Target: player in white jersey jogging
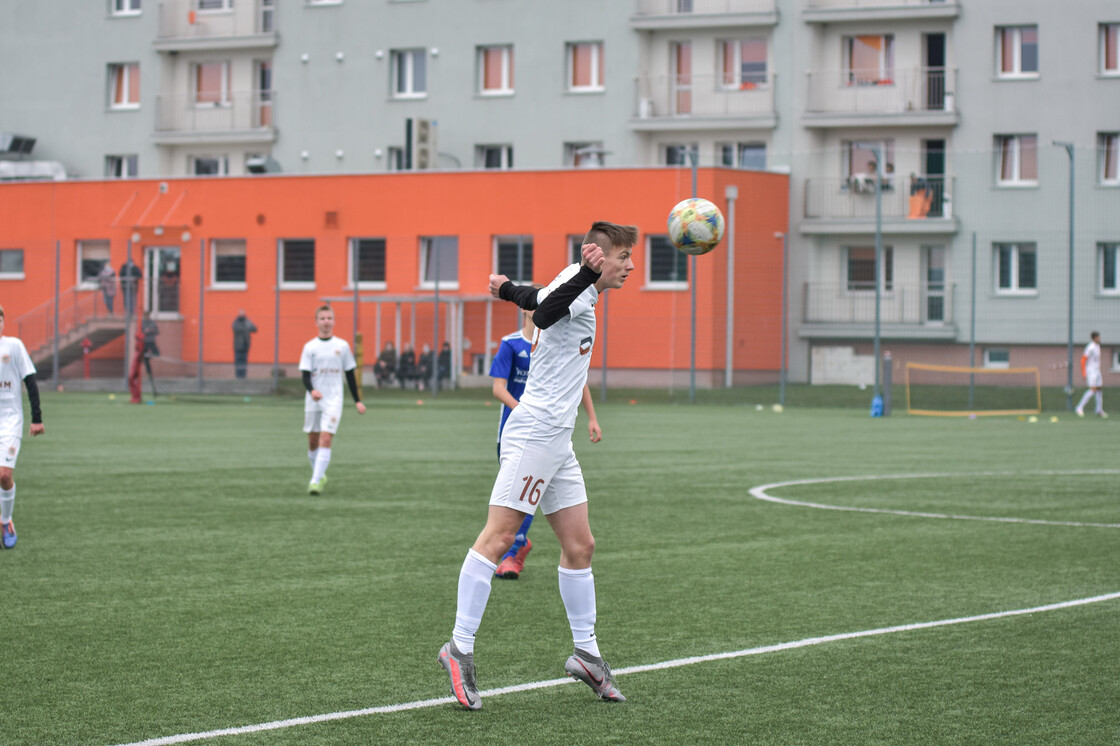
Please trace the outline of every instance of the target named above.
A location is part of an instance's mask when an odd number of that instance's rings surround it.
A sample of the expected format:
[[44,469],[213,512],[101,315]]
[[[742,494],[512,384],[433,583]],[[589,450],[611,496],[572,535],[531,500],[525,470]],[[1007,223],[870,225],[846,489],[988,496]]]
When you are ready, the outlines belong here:
[[19,454],[23,429],[23,408],[21,383],[26,386],[31,407],[32,421],[29,431],[33,437],[44,433],[38,388],[34,377],[36,370],[20,338],[3,336],[4,324],[4,310],[0,306],[0,549],[11,549],[16,545],[17,535],[12,518],[16,491],[13,473]]
[[602,221],[593,224],[584,241],[581,264],[568,266],[546,289],[517,286],[501,275],[490,275],[491,295],[533,311],[538,332],[525,391],[502,432],[500,467],[491,495],[486,525],[467,554],[459,575],[456,618],[451,640],[440,649],[438,659],[450,676],[453,693],[462,707],[479,710],[481,703],[474,672],[474,643],[490,593],[497,562],[510,546],[525,516],[541,508],[560,543],[559,588],[572,633],[575,650],[564,666],[569,675],[588,684],[599,697],[613,701],[625,701],[606,662],[602,659],[595,634],[596,601],[591,562],[595,544],[589,525],[585,484],[571,444],[577,412],[582,398],[596,332],[595,306],[602,291],[621,288],[634,266],[632,255],[638,229]]
[[333,336],[334,313],[330,306],[323,305],[316,310],[318,336],[303,346],[299,366],[306,391],[304,432],[308,434],[309,451],[308,456],[313,471],[308,490],[309,494],[316,495],[321,493],[327,482],[326,472],[331,458],[333,438],[337,431],[343,408],[343,379],[344,375],[359,414],[366,411],[355,376],[356,362],[349,345],[346,341]]
[[1101,369],[1100,333],[1094,330],[1091,335],[1091,340],[1085,347],[1081,361],[1082,373],[1088,387],[1076,409],[1077,417],[1084,417],[1084,408],[1091,397],[1095,397],[1095,409],[1098,416],[1104,418],[1108,416],[1103,409],[1103,379]]

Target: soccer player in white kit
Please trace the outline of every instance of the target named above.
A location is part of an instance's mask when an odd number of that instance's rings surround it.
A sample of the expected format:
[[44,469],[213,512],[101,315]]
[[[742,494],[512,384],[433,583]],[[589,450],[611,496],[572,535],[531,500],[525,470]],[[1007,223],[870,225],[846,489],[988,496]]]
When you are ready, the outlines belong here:
[[30,433],[33,437],[45,433],[45,428],[42,422],[39,393],[35,379],[35,368],[22,341],[15,337],[3,336],[4,324],[4,310],[0,306],[0,548],[11,549],[16,545],[17,536],[12,518],[15,498],[15,486],[13,473],[19,454],[23,428],[23,409],[21,382],[27,387],[32,414]]
[[524,518],[540,507],[560,542],[559,588],[576,647],[564,666],[567,674],[589,685],[601,699],[625,701],[606,662],[602,659],[595,634],[596,602],[591,563],[595,543],[589,525],[585,484],[571,444],[577,412],[582,398],[596,332],[595,306],[602,291],[621,288],[634,266],[632,255],[638,229],[602,221],[593,224],[584,241],[581,263],[568,266],[544,290],[515,285],[502,275],[490,275],[491,295],[534,311],[533,319],[538,329],[525,391],[506,422],[501,441],[500,469],[492,491],[486,525],[469,551],[459,574],[456,620],[451,640],[439,651],[438,660],[450,676],[453,694],[461,705],[474,711],[481,707],[473,660],[475,639],[488,599],[497,562],[511,545]]
[[1080,417],[1084,417],[1084,408],[1091,397],[1095,397],[1095,404],[1096,414],[1104,419],[1108,416],[1103,409],[1103,379],[1100,365],[1101,361],[1100,336],[1099,332],[1093,331],[1091,335],[1091,340],[1085,348],[1081,360],[1082,372],[1089,389],[1086,391],[1076,409],[1076,414]]
[[324,305],[316,310],[318,336],[303,346],[299,365],[305,390],[305,418],[303,431],[308,434],[309,449],[308,456],[313,471],[307,493],[314,495],[321,493],[327,481],[326,472],[331,458],[333,438],[337,431],[343,407],[343,378],[344,374],[359,415],[366,412],[355,377],[356,362],[349,345],[346,341],[333,336],[334,314],[332,307]]

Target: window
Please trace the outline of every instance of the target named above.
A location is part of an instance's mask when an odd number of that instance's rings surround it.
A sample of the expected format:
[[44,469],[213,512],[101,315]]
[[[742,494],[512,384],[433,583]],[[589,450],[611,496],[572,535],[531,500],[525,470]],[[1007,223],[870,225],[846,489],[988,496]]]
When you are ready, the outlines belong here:
[[990,348],[984,350],[983,366],[986,368],[1010,368],[1010,359],[1009,350],[1000,348]]
[[600,140],[595,142],[576,142],[564,144],[564,164],[568,166],[588,168],[601,167],[605,165],[605,156],[608,154]]
[[224,156],[190,156],[188,159],[188,173],[198,176],[224,176],[229,174],[228,158]]
[[24,279],[24,254],[23,249],[0,249],[0,279]]
[[568,239],[569,251],[569,263],[580,263],[582,260],[582,246],[587,234],[571,234]]
[[1113,348],[1111,359],[1111,370],[1115,372],[1120,371],[1120,347]]
[[1032,26],[996,28],[997,57],[997,78],[1033,78],[1038,76],[1039,66],[1038,26]]
[[[876,287],[876,266],[875,247],[848,247],[847,252],[847,290],[853,292],[874,291]],[[890,292],[893,288],[893,248],[884,246],[882,250],[883,260],[883,270],[881,280],[881,291]]]
[[844,165],[848,187],[855,193],[874,193],[878,166],[878,157],[882,156],[884,160],[882,171],[884,190],[893,188],[894,158],[894,140],[876,141],[864,141],[844,142]]
[[411,49],[409,50],[398,50],[392,52],[393,95],[397,98],[411,98],[422,97],[426,95],[426,49]]
[[458,238],[454,236],[440,236],[438,237],[424,237],[420,238],[421,262],[421,286],[428,289],[433,288],[438,280],[440,288],[453,289],[458,289]]
[[141,0],[112,0],[111,7],[112,15],[116,16],[131,15],[138,15],[141,11]]
[[1101,184],[1108,185],[1120,185],[1120,133],[1098,133],[1098,147],[1099,179]]
[[1107,75],[1120,75],[1120,23],[1100,24],[1100,73]]
[[245,239],[213,239],[211,243],[211,286],[216,288],[239,289],[244,289],[246,285],[246,261],[247,255]]
[[1099,264],[1098,262],[1100,280],[1099,285],[1099,290],[1102,294],[1115,295],[1120,295],[1120,243],[1102,243],[1098,245]]
[[513,149],[511,145],[478,145],[475,154],[476,167],[488,169],[508,169],[513,167]]
[[533,240],[531,236],[500,236],[495,238],[496,257],[495,255],[496,274],[504,275],[510,278],[514,283],[531,283],[533,276]]
[[282,269],[281,285],[291,289],[313,289],[315,281],[315,239],[282,239]]
[[735,41],[722,41],[722,87],[731,90],[751,90],[766,86],[768,82],[767,68],[768,64],[767,41],[763,38]]
[[852,86],[894,85],[894,62],[893,35],[862,35],[845,38],[844,72],[846,85]]
[[508,46],[478,47],[479,90],[482,95],[508,95],[514,93],[513,58],[513,46]]
[[129,155],[107,155],[105,161],[105,176],[108,178],[133,178],[138,176],[138,155],[133,154]]
[[260,11],[261,33],[270,33],[274,31],[275,0],[260,0]]
[[233,7],[233,0],[198,0],[198,10],[203,12],[210,11],[231,11]]
[[647,286],[655,288],[668,289],[684,289],[688,287],[688,255],[676,249],[669,240],[667,236],[661,235],[648,236],[647,249]]
[[1035,294],[1037,290],[1037,265],[1035,244],[996,244],[995,249],[997,284],[997,292],[1003,294]]
[[349,265],[349,286],[353,288],[356,279],[359,288],[365,289],[382,290],[386,289],[386,238],[354,238],[350,240]]
[[386,170],[391,171],[402,171],[406,170],[405,157],[405,152],[403,148],[399,147],[389,147],[387,151],[386,166]]
[[140,105],[140,72],[138,63],[109,64],[110,104],[110,109],[137,109]]
[[665,164],[669,166],[680,166],[691,167],[692,163],[690,155],[698,159],[698,145],[695,143],[688,144],[674,143],[665,146]]
[[591,42],[589,43],[569,43],[567,46],[568,92],[592,92],[604,90],[604,47],[602,42]]
[[256,69],[258,90],[257,91],[257,118],[254,124],[258,127],[269,127],[272,123],[272,107],[273,97],[271,60],[259,60],[254,63]]
[[230,101],[230,66],[228,61],[220,62],[207,62],[195,64],[195,106],[217,106],[228,105]]
[[110,261],[110,242],[106,240],[89,240],[77,242],[77,262],[79,274],[78,283],[85,289],[92,289],[98,287],[98,275],[103,267]]
[[731,144],[721,144],[717,146],[720,158],[720,164],[725,167],[755,170],[766,170],[766,145],[762,143],[733,143]]
[[997,184],[1002,185],[1037,185],[1038,175],[1037,135],[996,135],[997,162]]

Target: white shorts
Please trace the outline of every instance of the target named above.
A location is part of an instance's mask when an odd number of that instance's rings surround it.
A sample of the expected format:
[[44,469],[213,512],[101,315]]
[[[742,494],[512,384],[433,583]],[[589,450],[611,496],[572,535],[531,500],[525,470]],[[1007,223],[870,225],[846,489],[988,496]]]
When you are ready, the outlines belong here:
[[0,436],[0,467],[15,468],[21,444],[21,438],[19,435],[5,434]]
[[572,447],[573,428],[562,428],[541,423],[523,408],[519,407],[513,410],[504,427],[501,440],[500,469],[493,488],[489,504],[503,506],[533,515],[539,505],[545,515],[586,502],[587,496],[581,469]]
[[1099,388],[1103,387],[1103,378],[1100,370],[1095,371],[1091,370],[1086,373],[1086,385],[1091,388]]
[[318,432],[327,432],[333,434],[337,433],[342,411],[342,405],[341,401],[325,403],[321,400],[305,408],[305,418],[303,430],[305,433]]

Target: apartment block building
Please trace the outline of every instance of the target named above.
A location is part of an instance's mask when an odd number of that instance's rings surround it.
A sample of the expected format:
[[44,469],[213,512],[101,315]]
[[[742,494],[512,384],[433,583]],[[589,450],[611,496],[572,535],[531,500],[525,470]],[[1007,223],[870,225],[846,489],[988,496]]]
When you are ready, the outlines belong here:
[[101,0],[91,3],[12,3],[0,32],[0,57],[22,73],[0,78],[0,130],[36,138],[34,158],[57,163],[73,178],[264,174],[340,174],[419,169],[556,169],[586,167],[678,167],[684,180],[690,164],[790,173],[789,229],[760,251],[789,251],[790,379],[866,383],[873,374],[872,345],[877,333],[895,360],[1040,366],[1048,383],[1065,383],[1069,338],[1080,347],[1093,329],[1103,333],[1111,376],[1120,376],[1120,285],[1120,7],[1112,0],[1057,4],[1033,0],[621,0],[550,3],[510,0]]

